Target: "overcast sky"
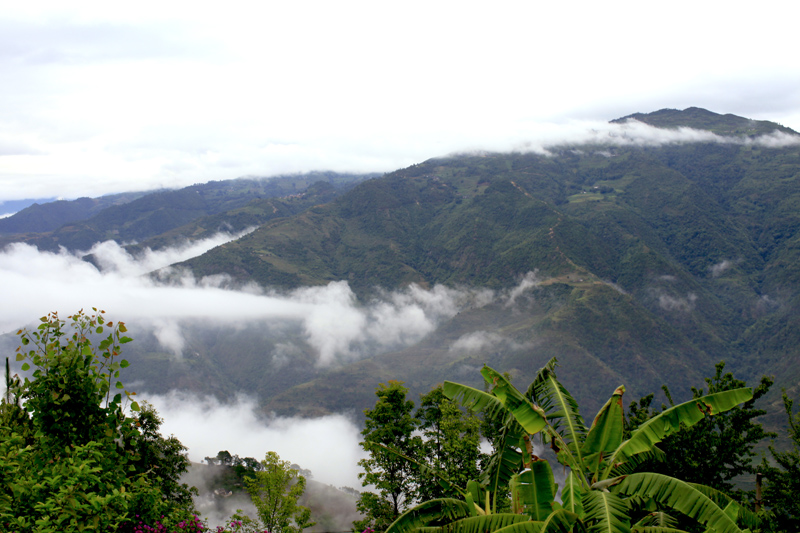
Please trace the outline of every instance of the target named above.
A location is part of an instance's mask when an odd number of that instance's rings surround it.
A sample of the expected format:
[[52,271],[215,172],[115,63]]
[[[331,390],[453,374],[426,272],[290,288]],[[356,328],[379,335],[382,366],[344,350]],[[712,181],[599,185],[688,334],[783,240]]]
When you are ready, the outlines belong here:
[[405,2],[225,2],[212,9],[195,2],[20,2],[4,5],[0,19],[0,200],[58,196],[69,198],[254,175],[262,176],[315,169],[389,171],[457,150],[508,149],[560,132],[580,130],[631,113],[692,106],[777,122],[800,131],[800,56],[796,52],[796,18],[790,2],[561,2]]

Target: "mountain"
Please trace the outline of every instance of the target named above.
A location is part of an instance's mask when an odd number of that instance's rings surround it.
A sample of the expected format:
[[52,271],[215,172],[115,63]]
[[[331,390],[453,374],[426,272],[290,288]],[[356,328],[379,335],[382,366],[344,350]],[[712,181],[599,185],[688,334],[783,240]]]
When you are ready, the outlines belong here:
[[[216,181],[191,186],[176,190],[161,190],[135,195],[117,195],[95,199],[84,198],[33,206],[6,219],[0,220],[0,232],[24,234],[6,236],[0,240],[0,245],[10,242],[26,242],[36,246],[41,250],[57,250],[62,246],[70,250],[88,250],[95,243],[107,240],[114,240],[121,243],[141,241],[171,232],[171,239],[161,239],[161,244],[181,239],[196,238],[196,225],[181,231],[173,231],[182,226],[196,224],[199,219],[241,208],[265,198],[296,197],[316,182],[327,183],[333,190],[341,192],[356,182],[375,175],[341,174],[330,172],[315,172],[300,175]],[[218,217],[219,225],[211,229],[211,233],[226,229],[230,220]]]
[[[636,394],[657,391],[664,382],[684,393],[712,372],[714,363],[725,359],[736,373],[750,378],[773,371],[789,386],[797,382],[799,294],[800,144],[777,147],[755,143],[692,142],[649,146],[563,146],[546,155],[527,153],[469,155],[431,160],[361,184],[331,202],[266,224],[250,234],[182,264],[200,276],[227,273],[241,280],[288,288],[346,280],[362,299],[369,299],[375,288],[396,289],[408,284],[486,287],[497,290],[510,288],[532,270],[540,280],[529,307],[514,314],[487,307],[456,318],[417,346],[321,374],[316,380],[271,396],[267,405],[280,411],[319,412],[341,408],[342,390],[358,391],[358,405],[368,404],[375,383],[392,378],[406,380],[416,393],[452,376],[459,368],[478,367],[485,362],[513,372],[524,384],[551,355],[582,371],[573,379],[582,402],[624,383]],[[630,117],[660,127],[687,127],[739,135],[773,132],[796,133],[776,125],[692,108],[682,111],[667,110]],[[477,353],[454,357],[449,346],[477,325],[527,349],[522,351],[487,349]]]
[[730,114],[721,115],[701,108],[691,107],[684,110],[670,109],[664,109],[650,113],[636,113],[610,121],[614,123],[623,123],[630,120],[634,120],[660,128],[687,128],[710,131],[717,134],[727,136],[746,136],[750,137],[778,132],[793,135],[798,135],[796,131],[770,121],[759,121],[745,118]]
[[[714,141],[686,141],[570,144],[549,148],[549,153],[478,153],[433,159],[373,179],[308,180],[287,195],[290,181],[277,181],[273,197],[251,198],[263,183],[240,182],[228,188],[213,184],[141,198],[29,241],[52,245],[83,242],[70,234],[139,241],[139,246],[162,247],[181,239],[208,235],[223,227],[237,229],[258,226],[257,230],[179,265],[199,277],[225,274],[243,285],[254,283],[278,291],[345,281],[365,306],[388,291],[403,291],[413,284],[428,289],[443,285],[454,291],[485,291],[488,296],[444,317],[438,327],[411,346],[376,347],[373,356],[328,367],[321,366],[301,327],[275,323],[230,328],[198,322],[183,331],[187,341],[182,360],[166,354],[151,335],[133,332],[131,377],[153,393],[178,387],[232,398],[238,392],[257,394],[267,412],[310,415],[346,410],[357,412],[373,404],[376,384],[391,379],[403,380],[415,396],[447,378],[481,387],[477,370],[484,363],[511,374],[522,387],[547,360],[557,356],[565,369],[559,375],[588,411],[622,383],[632,399],[668,384],[677,397],[685,397],[724,359],[739,378],[753,379],[773,373],[781,386],[797,392],[800,374],[800,134],[776,124],[691,108],[632,114],[616,121],[634,120],[660,128],[691,128],[717,133]],[[770,399],[779,411],[779,392]]]
[[79,198],[75,200],[59,200],[42,204],[34,203],[22,209],[11,216],[0,220],[0,234],[39,233],[53,231],[65,224],[71,222],[85,220],[107,208],[130,202],[148,193],[142,192],[134,192],[109,195],[97,198]]

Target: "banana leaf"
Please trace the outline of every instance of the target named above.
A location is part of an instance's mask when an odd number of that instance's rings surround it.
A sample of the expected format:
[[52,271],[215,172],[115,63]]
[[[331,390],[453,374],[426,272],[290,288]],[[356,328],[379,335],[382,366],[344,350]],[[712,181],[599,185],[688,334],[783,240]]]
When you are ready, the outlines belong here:
[[536,521],[543,521],[552,512],[557,490],[552,471],[548,462],[544,460],[533,461],[530,469],[512,477],[510,485],[512,501],[512,511],[525,513],[532,519]]
[[747,527],[753,529],[759,528],[761,524],[761,520],[757,514],[748,508],[741,505],[728,495],[715,489],[701,484],[687,483],[692,487],[699,491],[713,501],[718,507],[723,508],[727,514]]
[[734,521],[718,506],[704,494],[686,482],[660,474],[650,473],[637,473],[624,477],[621,483],[615,485],[610,489],[617,494],[652,498],[662,505],[682,513],[695,520],[706,527],[714,529],[718,533],[741,533]]
[[[505,411],[503,404],[497,397],[489,393],[461,384],[448,381],[445,381],[443,385],[443,392],[445,396],[451,400],[458,402],[464,407],[471,411],[478,412],[484,412],[486,415],[494,417],[499,413]],[[507,413],[503,413],[505,417]]]
[[584,455],[601,453],[605,454],[613,452],[622,442],[623,433],[624,411],[622,405],[622,397],[625,391],[624,386],[620,386],[615,391],[612,396],[600,410],[596,416],[587,434],[581,450]]
[[626,461],[613,466],[608,476],[609,478],[621,476],[627,474],[633,473],[638,466],[643,463],[650,460],[663,461],[666,459],[666,455],[661,449],[655,446],[650,450],[629,456]]
[[645,516],[632,526],[632,529],[648,527],[670,528],[675,529],[678,524],[678,520],[674,517],[660,511],[654,511]]
[[426,501],[408,510],[401,515],[387,528],[386,533],[410,533],[422,527],[434,526],[454,521],[474,515],[474,507],[470,507],[467,502],[450,498],[443,498]]
[[582,502],[584,509],[583,521],[588,526],[588,530],[593,533],[630,533],[629,504],[617,494],[598,490],[592,490],[583,494]]
[[565,533],[576,532],[585,530],[578,514],[563,509],[555,511],[548,516],[542,528],[542,533]]
[[688,428],[701,420],[706,416],[720,413],[728,410],[752,398],[752,390],[748,388],[741,388],[721,392],[708,395],[685,402],[666,410],[647,421],[634,431],[629,439],[621,443],[605,462],[605,467],[600,479],[609,477],[613,468],[624,462],[633,455],[651,450],[655,445],[669,435],[679,430],[682,424]]
[[520,425],[531,435],[536,434],[547,426],[547,421],[543,410],[539,407],[534,405],[527,399],[501,374],[487,366],[483,366],[481,373],[486,381],[492,385],[491,393],[509,410]]
[[636,525],[631,528],[631,533],[689,533],[684,530],[679,529],[671,527],[663,526],[644,526]]
[[540,521],[531,521],[516,523],[505,527],[492,533],[568,533],[586,531],[576,514],[561,509],[550,514],[544,522]]
[[570,471],[565,479],[564,486],[561,493],[561,504],[563,509],[576,514],[579,516],[583,515],[582,494],[583,493],[582,486],[574,471]]
[[441,526],[442,533],[492,533],[502,529],[510,525],[530,521],[529,516],[507,513],[501,513],[489,515],[465,518],[450,522]]
[[505,427],[497,444],[494,452],[491,456],[481,476],[481,483],[493,496],[493,508],[496,508],[499,489],[506,486],[510,483],[512,477],[522,470],[523,461],[521,453],[518,448],[520,440],[513,435],[506,435],[514,430],[506,427]]
[[557,379],[555,373],[556,359],[552,358],[539,372],[527,391],[527,396],[542,408],[551,426],[557,431],[576,458],[578,462],[582,462],[581,446],[585,438],[587,430],[583,419],[579,413],[579,408],[576,401],[569,392]]

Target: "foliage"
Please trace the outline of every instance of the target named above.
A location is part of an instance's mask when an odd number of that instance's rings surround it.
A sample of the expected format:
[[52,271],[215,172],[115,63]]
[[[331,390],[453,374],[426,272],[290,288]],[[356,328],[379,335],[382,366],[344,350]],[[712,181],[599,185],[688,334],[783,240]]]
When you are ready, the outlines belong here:
[[[556,361],[552,360],[541,370],[524,395],[502,375],[485,365],[481,372],[491,389],[488,393],[452,382],[445,382],[444,393],[471,409],[487,411],[494,416],[504,413],[503,437],[479,483],[468,483],[461,500],[431,500],[407,511],[390,526],[389,533],[445,530],[449,532],[482,531],[486,532],[591,531],[624,532],[649,527],[653,513],[676,512],[692,519],[704,527],[720,532],[738,532],[739,507],[724,510],[715,504],[713,490],[654,473],[633,472],[642,461],[661,455],[655,445],[684,426],[689,427],[712,415],[724,412],[753,397],[751,389],[735,389],[709,394],[672,407],[651,418],[624,438],[622,398],[625,387],[618,387],[596,416],[589,428],[584,424],[576,402],[555,376]],[[569,470],[559,503],[555,499],[557,489],[549,463],[533,454],[532,438],[536,435],[553,449],[558,461]],[[505,496],[499,491],[506,479],[511,495],[511,512],[498,512],[497,499]]]
[[215,477],[215,483],[217,487],[233,493],[240,492],[245,490],[245,478],[249,476],[252,477],[254,473],[264,468],[261,462],[251,457],[240,458],[238,454],[231,455],[227,450],[222,450],[214,457],[205,457],[204,460],[209,466],[216,470]]
[[[684,428],[664,438],[658,446],[665,454],[666,461],[646,461],[638,466],[638,470],[661,473],[692,483],[701,483],[722,492],[742,498],[744,494],[732,481],[743,475],[753,475],[757,472],[753,461],[756,456],[755,446],[764,439],[775,435],[764,430],[761,424],[754,420],[766,413],[763,409],[755,409],[755,402],[766,394],[773,382],[772,378],[764,376],[755,388],[751,399],[723,413],[706,417],[690,427]],[[714,376],[706,379],[707,392],[702,388],[692,388],[693,397],[698,398],[704,395],[746,387],[746,382],[736,379],[731,372],[723,373],[726,363],[720,362],[716,367]],[[649,395],[631,404],[626,422],[626,430],[631,432],[659,412],[650,408],[653,396]],[[671,406],[675,406],[669,389],[664,385],[664,391]],[[662,411],[668,408],[662,405]]]
[[[476,416],[470,412],[464,413],[457,404],[445,397],[441,384],[421,397],[420,405],[416,413],[423,438],[420,459],[426,469],[419,471],[416,499],[420,501],[446,497],[454,497],[458,495],[449,485],[462,486],[479,475],[478,465],[483,456],[480,452],[480,422]],[[438,477],[444,477],[450,482],[447,486],[438,483]]]
[[362,529],[370,527],[380,531],[385,529],[413,499],[416,489],[416,472],[413,464],[387,449],[387,447],[413,459],[417,459],[422,443],[420,437],[413,434],[418,424],[412,413],[415,404],[406,398],[408,390],[401,382],[390,381],[385,384],[381,383],[375,392],[378,398],[374,408],[365,410],[365,427],[361,433],[364,439],[361,443],[362,448],[369,453],[369,457],[358,461],[364,472],[358,474],[363,486],[373,486],[378,490],[378,494],[367,492],[362,493],[357,504],[359,511],[365,514],[365,520],[357,523],[356,527]]
[[130,463],[134,470],[158,489],[162,498],[188,510],[193,506],[192,496],[197,494],[197,490],[179,481],[180,475],[188,469],[190,462],[186,454],[187,448],[174,436],[164,437],[160,434],[159,429],[163,421],[153,406],[146,402],[142,402],[139,411],[135,417],[138,432],[134,433],[128,445]]
[[[19,403],[7,396],[2,407],[5,414],[0,432],[0,469],[4,489],[0,498],[0,522],[7,531],[79,531],[85,529],[134,531],[137,521],[152,523],[159,518],[176,523],[192,515],[191,489],[176,482],[188,463],[183,453],[185,449],[175,438],[164,439],[157,433],[161,420],[149,405],[142,411],[119,379],[120,370],[128,366],[127,361],[119,358],[122,345],[130,341],[124,324],[106,321],[103,310],[93,314],[75,313],[66,322],[53,313],[45,316],[35,331],[19,330],[22,345],[16,352],[24,370],[32,370],[31,378],[13,384],[13,392],[24,405],[25,418],[18,417]],[[124,415],[124,405],[129,402],[135,416]],[[95,346],[92,337],[106,334]]]
[[771,510],[774,515],[774,525],[775,531],[788,532],[800,531],[800,482],[800,412],[794,414],[793,409],[794,403],[784,391],[782,396],[788,424],[787,430],[791,443],[791,449],[784,451],[780,451],[773,446],[769,448],[773,463],[763,461],[762,470],[767,482],[764,493],[764,502]]
[[261,525],[265,530],[274,533],[299,533],[303,530],[314,525],[310,520],[310,510],[297,504],[305,489],[306,480],[297,470],[293,469],[289,461],[282,461],[276,452],[269,451],[261,462],[262,469],[245,478],[246,487],[256,508]]

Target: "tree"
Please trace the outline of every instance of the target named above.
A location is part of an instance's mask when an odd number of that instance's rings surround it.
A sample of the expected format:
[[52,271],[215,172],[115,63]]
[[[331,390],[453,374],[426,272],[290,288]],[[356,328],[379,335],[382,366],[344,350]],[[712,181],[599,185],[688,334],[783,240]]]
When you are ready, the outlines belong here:
[[163,421],[154,406],[146,402],[142,402],[138,413],[135,417],[138,432],[134,433],[129,443],[129,461],[135,472],[147,479],[153,486],[157,487],[163,499],[191,511],[193,504],[192,496],[198,494],[197,489],[180,482],[181,475],[187,471],[190,462],[186,454],[187,449],[174,435],[166,438],[158,432]]
[[[126,417],[124,408],[127,403],[136,414],[140,408],[119,379],[120,373],[128,364],[120,355],[122,345],[130,341],[124,323],[107,321],[102,310],[92,314],[76,313],[64,321],[54,312],[42,318],[35,331],[19,330],[21,345],[17,350],[17,361],[23,361],[22,370],[33,370],[31,378],[14,384],[14,395],[24,402],[25,417],[21,423],[12,417],[3,417],[0,429],[0,475],[3,483],[0,498],[0,527],[6,531],[32,531],[133,530],[132,518],[139,513],[141,520],[165,516],[164,524],[171,518],[190,518],[193,509],[191,499],[185,497],[187,488],[176,481],[186,464],[180,442],[160,438],[157,431],[160,420],[153,410]],[[8,402],[10,395],[3,400],[5,412],[19,407]],[[101,336],[101,340],[94,345],[91,338]]]
[[[441,498],[424,502],[407,511],[392,524],[386,533],[404,533],[438,526],[452,533],[482,532],[535,533],[542,531],[584,531],[623,532],[656,526],[652,531],[674,531],[675,518],[666,511],[686,515],[704,528],[723,533],[741,532],[735,520],[747,517],[739,505],[712,489],[687,483],[662,474],[633,472],[642,461],[661,455],[655,445],[683,425],[690,427],[709,415],[720,413],[752,398],[751,389],[736,389],[706,395],[672,407],[652,418],[624,438],[622,398],[625,387],[618,387],[587,428],[572,397],[555,376],[556,360],[550,360],[523,395],[501,374],[486,366],[480,371],[491,388],[488,393],[452,382],[444,382],[444,394],[470,409],[487,411],[493,416],[503,416],[505,423],[498,445],[479,482],[471,481],[461,493],[461,498]],[[536,436],[551,447],[559,463],[569,469],[561,493],[561,503],[555,500],[557,488],[549,462],[533,454],[532,439]],[[505,496],[498,488],[507,484],[510,489],[510,512],[499,512],[498,498]],[[723,502],[724,511],[715,501]]]
[[292,468],[289,461],[282,461],[276,452],[269,451],[261,463],[263,469],[251,473],[251,477],[245,477],[245,483],[246,487],[256,508],[261,524],[265,530],[274,533],[299,533],[304,529],[315,525],[310,520],[310,510],[297,504],[305,489],[306,480],[298,471]]
[[421,396],[420,406],[416,413],[423,436],[420,460],[427,468],[418,473],[418,481],[419,485],[416,496],[419,501],[447,496],[452,497],[457,495],[455,491],[440,484],[437,477],[433,472],[437,472],[455,486],[462,486],[479,475],[478,465],[482,457],[480,450],[480,422],[474,414],[468,411],[464,412],[458,405],[444,395],[443,387],[439,385],[426,394]]
[[793,402],[783,390],[783,401],[788,421],[787,432],[791,442],[791,449],[784,451],[778,451],[772,444],[769,448],[773,461],[772,465],[764,459],[761,466],[766,482],[764,497],[764,503],[769,507],[774,515],[774,531],[793,532],[800,531],[800,482],[800,412],[793,414]]
[[[752,398],[741,405],[714,416],[706,416],[691,427],[686,427],[664,438],[657,447],[665,453],[666,461],[648,460],[639,466],[639,470],[666,474],[684,481],[703,484],[741,499],[746,495],[732,481],[741,475],[754,475],[757,469],[752,460],[757,456],[754,450],[755,445],[774,434],[765,431],[760,423],[754,422],[756,418],[765,414],[764,410],[755,408],[755,402],[766,394],[774,381],[765,375],[754,389]],[[714,377],[704,379],[708,390],[692,388],[693,398],[699,398],[706,395],[746,387],[746,382],[734,378],[733,373],[724,373],[725,363],[721,362],[716,365]],[[653,398],[652,394],[630,405],[625,429],[631,431],[659,413],[650,407]],[[664,391],[670,406],[674,405],[671,393],[665,385]],[[668,408],[662,405],[662,411]]]
[[359,464],[365,471],[359,474],[363,486],[373,486],[378,490],[378,494],[363,492],[357,504],[359,511],[365,514],[365,520],[355,523],[355,527],[365,529],[369,526],[381,532],[413,501],[416,488],[416,469],[414,464],[386,448],[389,448],[415,460],[421,445],[421,438],[413,434],[418,425],[418,421],[412,414],[414,403],[406,398],[408,390],[399,381],[390,381],[386,384],[380,384],[375,392],[378,398],[374,408],[365,410],[365,428],[361,433],[364,439],[361,443],[362,448],[369,453],[369,457],[361,460]]

